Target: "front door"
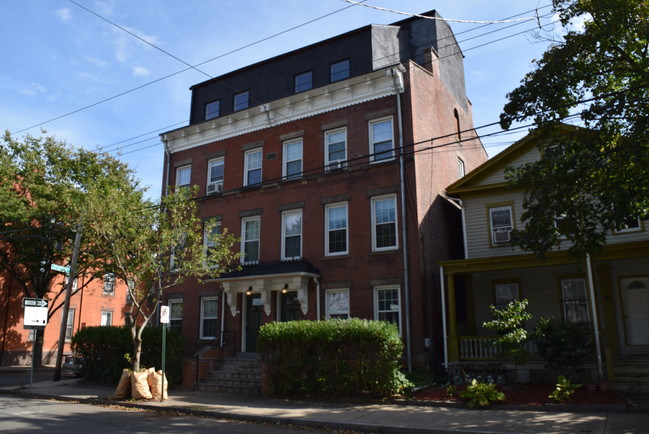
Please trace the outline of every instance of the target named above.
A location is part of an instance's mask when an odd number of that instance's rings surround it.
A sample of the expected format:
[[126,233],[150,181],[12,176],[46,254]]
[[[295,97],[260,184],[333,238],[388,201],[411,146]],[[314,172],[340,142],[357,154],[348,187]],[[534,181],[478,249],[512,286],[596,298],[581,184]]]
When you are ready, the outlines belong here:
[[298,319],[298,313],[300,309],[300,306],[297,295],[297,292],[288,292],[283,294],[282,292],[281,297],[280,320],[283,322],[294,321]]
[[620,279],[621,290],[623,298],[624,308],[624,315],[627,343],[629,345],[649,345],[649,277],[638,277],[636,278],[626,278]]
[[245,348],[245,352],[257,352],[257,340],[260,326],[262,325],[262,316],[264,311],[264,307],[261,298],[261,294],[256,294],[246,295],[247,303],[245,331],[246,335]]

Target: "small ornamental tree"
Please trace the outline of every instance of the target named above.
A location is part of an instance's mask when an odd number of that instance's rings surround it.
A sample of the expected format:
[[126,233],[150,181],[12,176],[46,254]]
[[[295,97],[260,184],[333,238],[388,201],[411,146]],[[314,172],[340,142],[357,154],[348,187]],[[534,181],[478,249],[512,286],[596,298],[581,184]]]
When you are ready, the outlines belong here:
[[[192,198],[193,192],[187,189],[179,189],[167,195],[157,204],[145,199],[142,191],[137,185],[129,184],[120,189],[98,189],[86,205],[87,232],[102,249],[102,272],[113,273],[117,279],[127,283],[130,306],[126,316],[127,325],[130,329],[133,347],[131,365],[133,371],[139,371],[142,346],[142,333],[157,311],[163,290],[179,285],[188,278],[202,281],[207,278],[216,278],[227,269],[237,256],[231,249],[236,239],[226,232],[214,233],[215,221],[199,219],[196,201]],[[208,242],[204,242],[204,235]]]
[[521,300],[514,300],[510,302],[502,308],[496,308],[494,305],[489,307],[494,317],[493,320],[484,322],[483,326],[501,334],[493,343],[499,347],[504,355],[512,359],[517,369],[524,363],[529,354],[526,344],[529,339],[529,333],[524,329],[525,321],[532,319],[532,315],[527,312],[528,300],[525,299]]

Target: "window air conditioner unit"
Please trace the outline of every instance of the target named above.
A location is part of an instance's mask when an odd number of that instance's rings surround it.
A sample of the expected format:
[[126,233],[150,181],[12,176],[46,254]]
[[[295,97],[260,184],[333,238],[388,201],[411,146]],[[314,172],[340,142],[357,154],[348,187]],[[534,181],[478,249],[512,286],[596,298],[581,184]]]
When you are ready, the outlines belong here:
[[345,169],[347,165],[346,161],[342,160],[337,160],[339,161],[336,161],[329,163],[328,168],[331,171],[336,170],[340,170]]
[[493,240],[494,244],[498,244],[509,243],[510,241],[510,229],[498,229],[493,231]]
[[221,183],[212,182],[207,184],[207,194],[212,194],[221,193],[223,189],[223,184]]

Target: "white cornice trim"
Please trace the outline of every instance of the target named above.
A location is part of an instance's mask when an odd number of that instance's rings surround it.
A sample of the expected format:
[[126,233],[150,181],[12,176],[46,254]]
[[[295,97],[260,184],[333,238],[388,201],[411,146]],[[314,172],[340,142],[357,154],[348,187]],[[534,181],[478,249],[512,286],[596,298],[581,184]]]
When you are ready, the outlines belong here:
[[168,132],[161,135],[162,140],[168,147],[170,154],[193,148],[217,141],[245,134],[327,112],[396,94],[393,74],[400,76],[404,68],[400,65],[391,67],[315,89],[271,102],[209,121]]

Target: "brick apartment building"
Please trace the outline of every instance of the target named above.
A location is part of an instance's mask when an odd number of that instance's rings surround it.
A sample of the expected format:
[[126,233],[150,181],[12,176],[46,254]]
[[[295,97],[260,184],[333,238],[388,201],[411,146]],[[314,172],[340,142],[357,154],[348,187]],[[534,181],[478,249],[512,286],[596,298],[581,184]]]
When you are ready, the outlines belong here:
[[[127,308],[127,286],[108,276],[103,280],[99,279],[89,280],[90,276],[79,276],[75,285],[81,285],[82,289],[70,297],[70,308],[67,316],[64,349],[64,354],[71,354],[70,340],[77,331],[86,326],[115,325],[124,325],[124,314]],[[25,329],[23,321],[24,311],[22,301],[25,296],[23,289],[9,273],[0,273],[0,366],[25,365],[30,366],[34,334],[32,330]],[[52,280],[51,290],[45,297],[49,302],[48,310],[52,312],[44,331],[42,357],[42,363],[46,365],[55,365],[62,319],[63,294],[57,297],[66,281],[63,274]]]
[[[371,25],[274,57],[193,86],[189,125],[160,135],[165,146],[164,184],[176,187],[198,185],[201,218],[212,219],[241,239],[242,268],[200,285],[190,282],[166,292],[164,301],[171,306],[171,327],[180,327],[187,343],[187,356],[204,353],[207,348],[221,348],[231,353],[255,353],[258,328],[266,322],[300,319],[318,320],[353,317],[386,320],[398,324],[406,346],[405,362],[414,368],[432,362],[441,349],[438,261],[460,257],[462,242],[458,208],[440,194],[444,188],[488,158],[473,129],[471,105],[466,96],[462,54],[449,26],[444,21],[413,18],[386,25]],[[439,16],[434,10],[424,15]]]

